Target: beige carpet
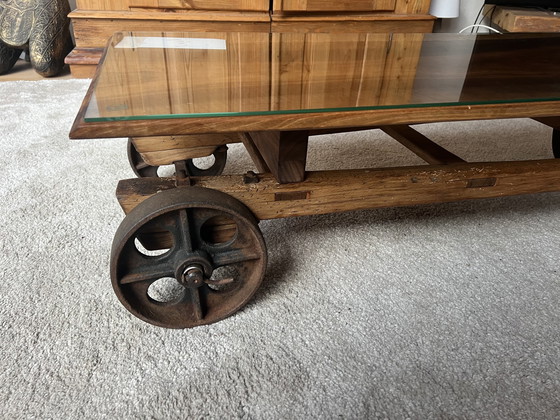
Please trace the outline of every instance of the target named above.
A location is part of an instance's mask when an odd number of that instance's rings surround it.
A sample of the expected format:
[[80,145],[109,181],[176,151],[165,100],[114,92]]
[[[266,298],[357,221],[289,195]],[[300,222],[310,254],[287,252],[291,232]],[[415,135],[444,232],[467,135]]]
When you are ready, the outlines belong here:
[[[2,333],[0,341],[0,417],[7,419],[146,418],[276,419],[445,418],[557,418],[560,414],[560,250],[560,193],[261,222],[261,227],[269,249],[269,268],[263,285],[252,302],[234,316],[214,325],[187,330],[168,330],[145,324],[128,313],[113,294],[108,270],[111,239],[123,216],[113,194],[118,179],[133,177],[126,158],[124,139],[71,141],[66,137],[87,86],[81,80],[0,83],[0,132],[2,180],[0,184],[1,247],[0,318]],[[550,158],[550,129],[528,120],[509,121],[431,125],[419,129],[468,160]],[[418,163],[417,159],[380,132],[317,137],[312,143],[309,160],[311,169],[385,166]],[[253,167],[245,151],[237,145],[231,147],[226,173],[244,172]]]

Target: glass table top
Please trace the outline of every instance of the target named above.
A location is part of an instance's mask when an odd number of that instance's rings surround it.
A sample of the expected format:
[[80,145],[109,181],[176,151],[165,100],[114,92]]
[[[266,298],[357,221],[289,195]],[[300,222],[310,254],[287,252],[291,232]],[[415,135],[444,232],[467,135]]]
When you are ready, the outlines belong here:
[[262,115],[361,110],[437,106],[469,105],[560,100],[560,34],[451,35],[447,34],[320,33],[122,33],[113,35],[100,69],[94,80],[92,95],[86,106],[84,122],[248,115]]

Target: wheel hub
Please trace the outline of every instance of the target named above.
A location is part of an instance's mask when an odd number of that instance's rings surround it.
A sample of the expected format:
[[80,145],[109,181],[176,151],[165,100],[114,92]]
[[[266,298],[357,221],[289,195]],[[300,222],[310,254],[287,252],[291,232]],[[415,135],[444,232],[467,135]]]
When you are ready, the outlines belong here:
[[185,287],[188,288],[198,288],[204,285],[206,279],[210,278],[213,271],[212,266],[207,255],[203,255],[200,253],[191,255],[179,264],[175,272],[177,281]]
[[199,264],[195,264],[187,267],[183,273],[179,281],[182,285],[188,288],[197,288],[203,285],[204,281],[204,274],[203,269]]

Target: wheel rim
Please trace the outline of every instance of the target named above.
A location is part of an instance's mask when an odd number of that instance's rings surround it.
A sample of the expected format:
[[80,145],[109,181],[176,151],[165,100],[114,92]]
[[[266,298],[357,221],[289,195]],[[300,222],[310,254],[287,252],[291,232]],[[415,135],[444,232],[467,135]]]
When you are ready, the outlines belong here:
[[[230,316],[246,304],[257,290],[264,276],[266,265],[266,247],[255,218],[245,206],[228,195],[218,191],[194,187],[187,187],[162,192],[141,203],[124,219],[114,238],[111,259],[111,275],[114,290],[121,303],[134,315],[154,325],[171,328],[185,328],[212,323]],[[171,289],[176,292],[166,295],[159,290],[162,282],[172,284]]]
[[158,177],[158,172],[159,166],[152,166],[146,163],[140,154],[135,147],[131,139],[129,137],[127,145],[127,154],[130,165],[135,174],[139,177]]
[[197,167],[192,159],[185,160],[188,173],[188,175],[193,176],[216,176],[222,174],[227,160],[227,146],[224,145],[216,149],[216,150],[213,154],[214,162],[209,168],[205,169]]

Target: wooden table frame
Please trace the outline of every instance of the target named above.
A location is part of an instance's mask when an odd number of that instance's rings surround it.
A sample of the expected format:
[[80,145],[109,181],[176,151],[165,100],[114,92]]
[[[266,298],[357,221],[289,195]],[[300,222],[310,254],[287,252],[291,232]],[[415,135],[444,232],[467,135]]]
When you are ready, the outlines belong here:
[[[71,138],[111,138],[128,137],[141,164],[153,167],[174,163],[176,170],[174,177],[163,178],[152,175],[120,181],[116,192],[117,198],[126,215],[115,235],[111,253],[111,277],[114,290],[125,307],[136,316],[155,325],[172,328],[185,328],[216,322],[234,313],[249,300],[264,277],[267,259],[266,246],[258,225],[260,220],[388,207],[416,205],[547,192],[560,191],[560,158],[507,162],[467,162],[432,141],[409,125],[426,123],[517,118],[531,118],[553,128],[552,147],[555,157],[560,157],[560,100],[542,100],[483,104],[435,105],[367,108],[339,111],[264,112],[260,115],[182,116],[173,115],[168,118],[115,118],[111,120],[85,121],[86,107],[92,98],[97,76],[85,98],[70,133]],[[379,128],[426,161],[427,165],[390,168],[314,171],[306,171],[308,146],[311,136]],[[187,166],[188,159],[222,153],[225,143],[242,142],[258,170],[235,175],[189,176]],[[148,292],[149,283],[171,277],[183,286],[186,294],[179,298],[163,302],[152,299]],[[239,266],[240,280],[229,274],[213,279],[214,274],[225,266]],[[142,257],[136,241],[148,251],[163,251],[158,257]],[[211,286],[234,284],[227,293],[209,291]]]
[[[133,137],[137,145],[148,144],[152,153],[159,152],[159,160],[146,160],[151,164],[170,164],[177,160],[210,154],[217,146],[228,142],[243,141],[259,172],[258,182],[247,183],[243,175],[192,179],[192,184],[220,190],[235,197],[247,205],[259,219],[266,219],[382,207],[411,205],[554,191],[560,190],[560,161],[554,159],[533,161],[468,163],[439,146],[408,126],[408,124],[529,117],[555,128],[560,128],[560,101],[541,102],[386,109],[315,113],[143,120],[111,122],[84,122],[84,109],[80,111],[71,132],[71,138]],[[380,128],[425,160],[429,166],[364,170],[309,172],[305,170],[308,140],[311,135],[361,130]],[[121,180],[117,193],[121,205],[127,214],[137,204],[160,190],[173,187],[174,183],[168,179]],[[172,148],[168,143],[170,138],[175,139]]]

